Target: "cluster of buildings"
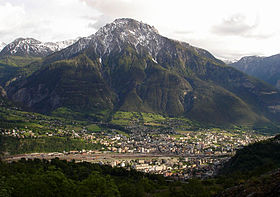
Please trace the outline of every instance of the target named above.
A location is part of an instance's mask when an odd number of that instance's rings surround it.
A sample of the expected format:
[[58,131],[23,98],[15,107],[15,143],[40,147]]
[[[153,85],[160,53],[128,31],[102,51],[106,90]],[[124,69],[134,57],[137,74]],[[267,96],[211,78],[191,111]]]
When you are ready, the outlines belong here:
[[176,157],[160,156],[154,156],[156,157],[126,158],[120,158],[116,159],[108,158],[98,159],[94,161],[103,164],[110,165],[113,167],[117,166],[119,167],[123,167],[127,169],[133,169],[147,173],[151,173],[162,174],[167,177],[170,177],[181,180],[184,180],[195,177],[200,178],[207,178],[212,176],[216,174],[217,170],[221,167],[223,163],[229,159],[229,157],[194,156],[190,157],[182,157],[174,156]]
[[18,138],[33,137],[37,137],[37,135],[31,130],[26,130],[20,129],[14,128],[16,129],[2,129],[0,130],[1,132],[0,134],[2,135],[15,137]]
[[[63,129],[61,124],[58,120],[55,124],[49,125],[55,129],[41,133],[27,129],[0,129],[1,135],[11,136],[19,138],[24,138],[29,137],[34,138],[43,137],[53,137],[57,136],[83,139],[85,142],[102,144],[104,148],[100,151],[94,150],[84,150],[80,151],[74,150],[69,152],[41,154],[33,156],[36,157],[47,158],[58,157],[62,159],[74,159],[77,161],[85,161],[103,164],[137,170],[149,173],[155,173],[170,177],[177,179],[184,180],[193,177],[204,178],[209,177],[214,175],[224,162],[234,155],[236,150],[244,146],[268,138],[253,131],[229,130],[215,129],[202,129],[195,131],[189,131],[186,129],[182,131],[173,128],[164,130],[148,127],[136,127],[128,128],[130,133],[124,133],[113,128],[103,132],[91,132],[84,128],[81,130],[69,130]],[[38,121],[47,121],[46,119],[38,120],[38,117],[34,116]],[[55,128],[56,123],[61,126]]]
[[[149,133],[140,132],[140,133],[133,132],[128,136],[120,134],[102,134],[101,139],[96,136],[92,138],[95,143],[100,143],[107,147],[107,150],[116,153],[135,153],[154,154],[177,155],[185,156],[194,155],[213,155],[218,156],[225,155],[230,156],[234,154],[236,150],[244,146],[268,138],[250,131],[252,132],[233,131],[206,129],[207,130],[193,131],[188,131],[180,133],[169,134]],[[89,139],[89,134],[86,138]]]

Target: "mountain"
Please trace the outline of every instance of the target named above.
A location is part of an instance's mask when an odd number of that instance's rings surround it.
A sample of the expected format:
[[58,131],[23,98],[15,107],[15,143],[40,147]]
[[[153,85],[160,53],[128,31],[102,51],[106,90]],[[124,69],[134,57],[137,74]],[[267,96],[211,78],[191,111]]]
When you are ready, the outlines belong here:
[[65,48],[66,48],[71,45],[75,43],[80,39],[82,38],[80,37],[79,37],[75,39],[71,39],[62,41],[59,41],[54,43],[58,46],[56,51],[59,51]]
[[260,125],[280,121],[280,93],[275,89],[258,80],[250,77],[218,60],[206,50],[194,47],[186,43],[170,39],[160,35],[154,27],[132,19],[118,19],[113,22],[101,28],[94,34],[86,38],[82,38],[72,45],[43,59],[39,69],[28,77],[12,82],[7,89],[8,95],[13,101],[21,103],[31,110],[43,113],[51,113],[55,111],[69,111],[73,114],[79,113],[88,118],[110,117],[109,114],[116,111],[136,111],[158,113],[170,116],[183,116],[204,123],[218,125]]
[[250,56],[241,58],[240,60],[234,63],[230,64],[232,66],[244,72],[249,75],[256,77],[280,89],[280,54],[279,54],[268,57],[266,57]]
[[[133,47],[137,53],[143,53],[144,51],[152,57],[154,62],[157,62],[157,56],[162,54],[159,54],[168,43],[169,39],[160,35],[158,31],[152,26],[136,21],[132,19],[127,18],[125,19],[116,19],[113,23],[108,24],[101,28],[94,34],[90,36],[83,38],[79,39],[76,43],[69,47],[63,50],[58,53],[53,54],[53,56],[48,58],[49,61],[52,61],[62,59],[69,58],[77,54],[81,51],[87,48],[92,48],[96,54],[99,58],[105,57],[113,53],[120,52],[128,46]],[[208,51],[190,46],[189,44],[172,40],[178,44],[182,44],[184,48],[188,48],[194,50],[196,53],[207,56],[209,58],[214,59],[222,63],[222,61],[218,60],[212,55]],[[176,51],[173,51],[172,54],[176,53]]]
[[0,52],[7,44],[3,42],[0,42]]
[[60,50],[71,45],[77,41],[78,39],[69,40],[57,42],[45,42],[45,43],[32,38],[18,38],[4,47],[0,53],[0,57],[3,56],[23,56],[40,57],[44,57],[51,54],[52,53]]

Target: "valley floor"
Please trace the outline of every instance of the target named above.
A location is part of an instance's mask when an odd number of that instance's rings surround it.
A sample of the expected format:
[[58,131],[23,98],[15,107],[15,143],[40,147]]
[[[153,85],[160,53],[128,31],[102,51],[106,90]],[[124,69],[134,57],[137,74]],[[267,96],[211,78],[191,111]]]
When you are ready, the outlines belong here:
[[101,152],[97,153],[95,152],[77,151],[69,151],[71,152],[57,153],[59,152],[49,153],[39,153],[23,154],[4,157],[4,161],[11,162],[21,160],[22,158],[27,159],[41,159],[50,160],[56,158],[69,161],[75,160],[77,162],[84,162],[97,163],[101,165],[109,165],[113,167],[121,167],[125,168],[129,170],[134,169],[138,171],[155,174],[162,174],[166,177],[170,177],[175,179],[184,181],[190,178],[208,178],[216,175],[217,170],[221,167],[224,162],[228,161],[230,155],[226,154],[217,156],[213,155],[197,154],[190,154],[182,156],[171,154],[153,154],[141,153],[137,154],[123,153],[125,154],[113,153],[108,152],[106,153]]

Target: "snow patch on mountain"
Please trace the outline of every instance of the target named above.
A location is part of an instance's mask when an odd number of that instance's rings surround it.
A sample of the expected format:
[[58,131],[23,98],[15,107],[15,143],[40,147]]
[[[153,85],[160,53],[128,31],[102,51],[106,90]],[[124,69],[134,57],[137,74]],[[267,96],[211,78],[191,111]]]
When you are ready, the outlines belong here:
[[136,21],[137,20],[126,18],[120,18],[122,19],[117,19],[113,22],[102,27],[94,34],[90,36],[79,39],[77,42],[70,47],[62,51],[60,55],[64,58],[68,58],[88,47],[92,47],[98,56],[102,57],[109,54],[113,51],[120,51],[128,44],[136,48],[137,52],[144,48],[155,60],[159,51],[163,48],[167,38],[161,36],[158,32],[154,27],[144,23]]
[[55,43],[57,47],[57,49],[55,50],[59,51],[63,49],[68,47],[68,46],[72,45],[80,39],[82,37],[79,37],[75,39],[71,39],[62,41],[55,42]]
[[264,59],[264,57],[258,56],[244,56],[246,57],[242,57],[239,61],[240,63],[247,64],[255,61],[259,61],[263,59]]
[[90,43],[96,45],[95,49],[98,54],[102,56],[115,50],[121,50],[121,48],[125,42],[133,46],[138,50],[143,46],[154,58],[158,54],[159,50],[163,47],[165,39],[162,37],[154,27],[144,23],[131,19],[125,18],[117,19],[113,22],[104,26],[104,27],[100,28],[92,38]]
[[57,42],[42,42],[37,40],[33,38],[18,38],[12,42],[7,45],[3,47],[2,51],[0,52],[0,56],[10,55],[27,56],[34,56],[43,57],[49,55],[54,52],[59,51],[71,45],[76,42],[79,38],[75,39]]

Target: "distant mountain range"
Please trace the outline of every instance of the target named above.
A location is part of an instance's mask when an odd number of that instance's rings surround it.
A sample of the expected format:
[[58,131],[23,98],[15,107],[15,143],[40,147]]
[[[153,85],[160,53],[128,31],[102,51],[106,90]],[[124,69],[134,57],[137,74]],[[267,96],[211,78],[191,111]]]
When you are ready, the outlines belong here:
[[88,37],[80,39],[71,46],[56,52],[52,52],[59,49],[32,39],[22,40],[16,40],[14,45],[8,45],[1,51],[0,55],[37,56],[47,56],[42,59],[23,67],[17,77],[12,78],[5,87],[9,98],[33,111],[50,114],[66,113],[84,118],[91,118],[95,120],[106,120],[116,111],[128,111],[157,113],[169,116],[183,116],[202,123],[214,125],[246,125],[255,126],[280,122],[280,94],[278,90],[229,66],[216,58],[206,50],[194,47],[184,42],[177,41],[161,36],[154,27],[132,19],[119,19],[101,28],[94,34]]
[[234,63],[230,64],[232,66],[244,72],[249,75],[256,77],[280,89],[280,54],[279,54],[268,57],[250,56],[241,58],[240,60]]
[[76,39],[57,42],[45,42],[45,43],[32,38],[19,38],[6,45],[5,43],[0,44],[0,48],[1,52],[0,53],[0,57],[12,55],[13,56],[25,56],[40,57],[44,57],[69,46],[76,42],[79,38]]

